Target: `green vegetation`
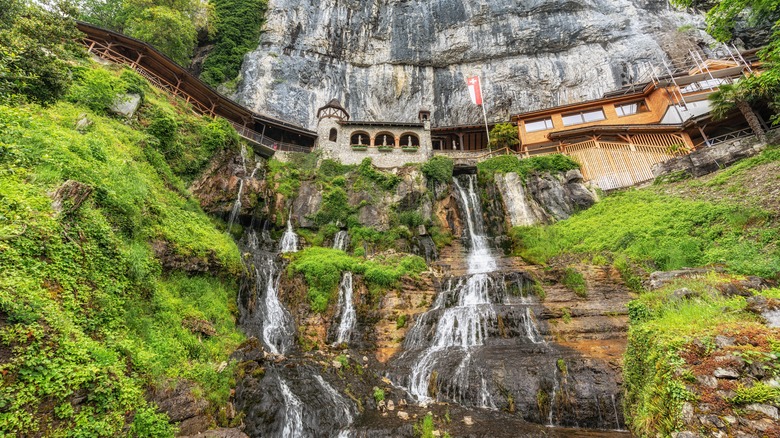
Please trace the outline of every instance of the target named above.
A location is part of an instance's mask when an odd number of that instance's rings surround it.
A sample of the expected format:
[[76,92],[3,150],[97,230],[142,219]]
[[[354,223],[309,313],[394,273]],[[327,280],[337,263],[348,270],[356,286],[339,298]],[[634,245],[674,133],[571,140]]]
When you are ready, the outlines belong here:
[[777,248],[780,241],[780,231],[774,224],[771,214],[759,209],[733,205],[725,202],[691,201],[652,190],[630,190],[612,195],[588,210],[576,214],[569,219],[546,227],[514,228],[511,234],[522,258],[542,264],[563,253],[606,253],[618,259],[625,257],[625,269],[630,261],[638,263],[650,270],[670,270],[686,267],[719,264],[731,272],[774,277],[780,270],[780,254]]
[[[736,387],[736,394],[731,400],[731,402],[738,405],[756,403],[780,405],[780,388],[770,386],[763,382],[758,382],[749,387],[743,386]],[[774,357],[772,358],[776,360],[778,358]]]
[[376,387],[374,389],[373,396],[376,402],[378,403],[384,400],[385,400],[385,393],[383,389]]
[[[145,393],[150,387],[171,385],[182,378],[194,382],[196,395],[208,399],[214,411],[228,400],[233,367],[219,368],[242,339],[234,324],[237,285],[232,280],[243,269],[236,243],[216,228],[184,188],[215,150],[235,147],[234,134],[211,120],[195,117],[187,106],[176,104],[144,85],[145,104],[133,120],[121,121],[106,115],[106,106],[123,90],[137,89],[143,82],[125,71],[99,69],[83,61],[69,59],[75,85],[61,92],[68,98],[43,107],[33,103],[0,104],[0,339],[1,371],[4,379],[0,394],[0,434],[100,436],[173,436],[175,431],[164,414],[146,401]],[[210,273],[183,273],[165,263],[175,259],[193,266],[213,266]],[[175,121],[168,128],[155,131],[157,113]],[[26,87],[17,84],[3,89],[2,102]],[[175,155],[166,153],[169,147],[182,148]],[[43,102],[32,93],[30,100]]]
[[75,56],[83,56],[84,50],[76,44],[78,33],[72,22],[64,17],[72,12],[63,4],[54,4],[44,1],[40,3],[48,7],[48,10],[21,0],[0,0],[0,103],[11,104],[28,101],[43,104],[50,104],[60,98],[67,90],[71,82],[70,65],[67,60]]
[[[776,363],[777,353],[767,349],[771,343],[771,330],[759,322],[755,314],[746,312],[746,298],[741,296],[723,297],[715,286],[733,281],[732,277],[711,274],[704,278],[693,280],[678,280],[658,290],[644,293],[629,305],[630,326],[628,347],[625,355],[624,376],[626,391],[627,422],[634,433],[639,436],[659,435],[667,436],[682,427],[681,410],[684,402],[697,400],[698,396],[685,387],[694,378],[691,370],[693,366],[715,360],[709,355],[714,345],[711,340],[717,335],[726,333],[736,338],[748,339],[748,344],[738,347],[739,354],[764,358],[767,365]],[[731,402],[737,404],[777,400],[777,391],[758,383],[749,388],[740,387]],[[673,292],[683,287],[692,291],[695,297],[681,299],[674,296]],[[768,296],[775,296],[780,292],[776,289],[758,293]],[[770,369],[771,374],[779,371]]]
[[490,131],[490,148],[495,150],[497,149],[508,148],[512,149],[519,144],[519,135],[518,128],[514,125],[510,123],[498,123]]
[[214,8],[210,3],[197,0],[169,0],[152,2],[148,0],[79,0],[78,5],[78,13],[72,14],[85,21],[120,32],[147,42],[181,65],[188,66],[199,36],[203,39],[214,33]]
[[404,314],[397,316],[396,323],[396,329],[400,329],[405,327],[407,323],[409,316],[410,315]]
[[204,62],[201,77],[206,82],[214,86],[230,81],[238,76],[243,57],[247,53],[255,49],[258,44],[264,20],[264,16],[267,6],[267,0],[212,0],[217,18],[215,28],[214,47]]
[[583,298],[587,298],[587,285],[584,278],[582,274],[574,268],[568,266],[564,271],[562,280],[562,284],[568,288],[575,292],[576,295]]
[[433,433],[435,428],[433,420],[433,415],[429,411],[420,421],[420,422],[415,424],[414,427],[415,436],[422,438],[432,438],[434,437]]
[[422,171],[426,178],[430,181],[446,184],[450,183],[452,179],[454,166],[454,162],[451,158],[442,156],[435,156],[422,165]]
[[495,173],[501,174],[513,172],[517,173],[523,180],[532,172],[564,172],[574,169],[579,169],[579,164],[567,156],[560,154],[554,154],[545,156],[533,157],[521,159],[514,155],[503,155],[491,158],[477,164],[479,179],[482,181],[492,180]]
[[288,267],[289,273],[302,273],[308,286],[308,299],[312,311],[321,313],[325,311],[336,296],[342,273],[348,271],[363,276],[369,287],[373,285],[387,289],[394,287],[399,279],[406,275],[416,275],[427,269],[425,261],[417,256],[389,256],[367,260],[349,255],[342,251],[328,248],[312,247],[291,255],[291,262]]

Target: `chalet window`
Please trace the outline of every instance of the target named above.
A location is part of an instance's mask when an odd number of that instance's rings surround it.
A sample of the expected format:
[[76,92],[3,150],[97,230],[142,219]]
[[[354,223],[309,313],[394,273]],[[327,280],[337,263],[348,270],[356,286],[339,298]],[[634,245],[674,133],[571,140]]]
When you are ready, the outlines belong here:
[[635,114],[642,112],[648,111],[647,105],[644,100],[620,105],[615,105],[615,109],[618,116],[621,117],[627,116]]
[[562,117],[564,126],[568,126],[598,121],[605,120],[605,116],[602,108],[597,110],[587,111],[565,114]]
[[534,132],[551,129],[554,127],[553,122],[551,118],[545,118],[541,119],[538,119],[525,122],[525,126],[526,132]]

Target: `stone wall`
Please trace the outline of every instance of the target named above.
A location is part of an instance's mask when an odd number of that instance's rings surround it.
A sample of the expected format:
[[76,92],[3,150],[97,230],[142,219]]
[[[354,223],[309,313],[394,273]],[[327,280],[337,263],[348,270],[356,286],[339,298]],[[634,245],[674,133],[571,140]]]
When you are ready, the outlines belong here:
[[694,177],[702,176],[713,172],[730,165],[741,159],[755,155],[761,152],[766,145],[758,141],[755,137],[751,136],[700,149],[688,155],[671,159],[667,161],[653,165],[652,170],[653,174],[656,178],[675,173],[686,173]]
[[[411,163],[424,163],[431,157],[432,149],[429,122],[415,126],[394,126],[383,125],[379,126],[369,123],[364,125],[353,123],[346,125],[339,123],[338,119],[330,118],[323,118],[318,125],[318,142],[316,148],[322,151],[323,157],[337,160],[344,164],[358,164],[367,157],[371,158],[374,165],[380,168],[395,168]],[[401,147],[394,147],[392,151],[379,151],[378,147],[370,146],[364,151],[353,150],[350,144],[351,135],[356,132],[364,133],[373,140],[379,133],[390,132],[398,139],[403,135],[410,133],[416,135],[419,139],[419,146],[416,152],[404,152]],[[337,129],[337,136],[336,141],[329,141],[331,129]],[[369,138],[364,138],[364,143],[369,143]]]

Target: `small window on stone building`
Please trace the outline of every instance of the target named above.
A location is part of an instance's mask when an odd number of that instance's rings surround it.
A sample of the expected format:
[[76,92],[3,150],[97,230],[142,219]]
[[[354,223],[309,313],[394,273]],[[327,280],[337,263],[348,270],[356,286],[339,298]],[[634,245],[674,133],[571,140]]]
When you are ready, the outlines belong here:
[[337,129],[335,128],[331,128],[329,136],[329,141],[334,142],[338,141],[337,140]]

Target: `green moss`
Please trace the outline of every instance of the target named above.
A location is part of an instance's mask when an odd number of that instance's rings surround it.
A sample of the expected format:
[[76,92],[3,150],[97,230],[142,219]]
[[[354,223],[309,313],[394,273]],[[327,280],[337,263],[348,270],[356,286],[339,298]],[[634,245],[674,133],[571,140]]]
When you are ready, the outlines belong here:
[[[0,328],[0,346],[13,356],[1,366],[7,379],[0,391],[0,434],[112,436],[130,432],[138,436],[172,436],[174,430],[144,397],[146,389],[173,379],[189,379],[208,400],[218,406],[227,400],[231,383],[231,367],[218,374],[217,369],[243,338],[234,325],[236,290],[232,275],[241,271],[240,255],[234,241],[217,229],[184,190],[185,185],[162,154],[148,153],[150,135],[140,127],[150,123],[142,111],[137,125],[120,122],[90,108],[92,104],[78,98],[44,108],[34,105],[0,106],[0,273],[0,312],[6,321]],[[147,91],[148,105],[157,105],[180,122],[177,141],[203,140],[197,130],[190,131],[184,126],[203,126],[203,120],[192,115],[189,109],[174,107],[156,91]],[[153,248],[166,248],[166,257],[213,265],[213,275],[165,272]],[[66,199],[62,212],[53,211],[51,195],[69,179],[93,190],[79,206]],[[190,317],[212,325],[217,335],[210,337],[190,331],[182,322]],[[93,125],[79,132],[75,124],[86,115]],[[87,398],[76,408],[69,401],[84,394]],[[185,156],[173,161],[184,165]]]
[[454,166],[454,162],[451,158],[442,156],[435,156],[422,165],[422,171],[423,173],[429,181],[434,181],[439,183],[448,184],[452,179]]
[[324,312],[335,298],[342,273],[348,271],[363,276],[368,285],[380,286],[386,289],[394,286],[400,278],[406,275],[414,276],[427,269],[425,261],[417,256],[395,256],[380,258],[372,260],[364,260],[356,256],[351,256],[342,251],[328,248],[312,247],[291,255],[291,262],[287,268],[291,274],[299,273],[303,275],[308,287],[308,295],[310,306],[314,312]]
[[579,164],[567,156],[559,154],[550,155],[520,159],[514,155],[503,155],[491,158],[478,163],[477,167],[480,180],[485,181],[492,180],[495,173],[501,174],[513,172],[517,173],[524,180],[528,174],[535,172],[564,172],[575,169],[579,169]]

